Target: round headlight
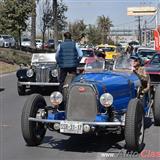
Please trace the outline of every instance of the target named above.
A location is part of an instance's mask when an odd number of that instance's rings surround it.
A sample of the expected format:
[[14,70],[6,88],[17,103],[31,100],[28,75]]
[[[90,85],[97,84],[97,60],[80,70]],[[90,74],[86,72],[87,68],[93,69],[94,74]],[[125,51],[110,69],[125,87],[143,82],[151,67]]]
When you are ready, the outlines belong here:
[[32,77],[34,73],[32,69],[29,69],[26,74],[27,74],[27,77]]
[[57,92],[54,92],[50,95],[50,99],[51,103],[55,106],[57,106],[62,103],[63,99],[63,95],[59,92],[55,91]]
[[57,69],[55,69],[51,71],[51,74],[53,77],[57,77],[58,76],[58,72]]
[[101,105],[103,105],[105,107],[110,107],[112,105],[113,101],[113,96],[112,95],[108,93],[105,93],[101,95],[100,100]]

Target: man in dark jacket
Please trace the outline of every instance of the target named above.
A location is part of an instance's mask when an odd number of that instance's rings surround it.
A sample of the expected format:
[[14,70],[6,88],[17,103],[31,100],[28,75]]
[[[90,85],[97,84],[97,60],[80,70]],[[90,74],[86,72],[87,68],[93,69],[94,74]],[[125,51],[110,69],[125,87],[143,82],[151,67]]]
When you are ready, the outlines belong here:
[[60,73],[59,80],[60,84],[59,89],[61,93],[63,90],[63,86],[65,79],[67,75],[67,73],[76,74],[77,67],[83,55],[83,53],[76,43],[73,41],[72,41],[70,32],[65,32],[64,35],[64,42],[63,42],[58,46],[56,54],[56,58],[57,64],[58,64],[60,69]]

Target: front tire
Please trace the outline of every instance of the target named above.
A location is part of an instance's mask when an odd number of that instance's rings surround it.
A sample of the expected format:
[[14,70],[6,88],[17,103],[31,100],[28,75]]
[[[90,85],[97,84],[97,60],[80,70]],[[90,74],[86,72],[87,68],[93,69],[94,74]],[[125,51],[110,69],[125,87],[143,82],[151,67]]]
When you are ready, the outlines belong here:
[[25,103],[25,104],[22,111],[21,120],[21,124],[22,134],[24,139],[28,146],[36,146],[40,144],[44,137],[46,132],[46,129],[44,124],[39,122],[29,121],[28,118],[31,117],[36,118],[36,116],[39,110],[44,109],[45,109],[46,105],[45,99],[39,94],[33,94],[32,96],[31,94]]
[[160,84],[156,89],[155,93],[154,102],[153,109],[154,123],[155,126],[160,126]]
[[129,103],[127,112],[126,117],[125,131],[125,135],[126,147],[128,151],[135,151],[139,152],[143,149],[144,131],[144,112],[142,104],[139,99],[132,99]]

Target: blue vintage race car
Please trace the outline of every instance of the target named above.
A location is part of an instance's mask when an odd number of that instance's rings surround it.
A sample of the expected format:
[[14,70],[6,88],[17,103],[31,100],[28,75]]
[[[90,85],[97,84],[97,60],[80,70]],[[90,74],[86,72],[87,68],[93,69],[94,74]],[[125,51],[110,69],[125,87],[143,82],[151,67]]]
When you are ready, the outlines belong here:
[[[84,134],[104,132],[104,133],[115,132],[125,134],[126,148],[131,151],[141,151],[143,145],[144,133],[144,116],[149,114],[153,101],[148,94],[141,94],[140,90],[141,82],[137,75],[132,72],[132,68],[129,59],[122,56],[118,58],[114,66],[113,71],[108,71],[104,69],[104,61],[96,61],[90,64],[87,64],[85,68],[85,73],[78,75],[69,86],[66,83],[64,87],[68,87],[67,94],[63,95],[59,92],[53,92],[50,97],[50,100],[53,106],[47,106],[45,99],[40,94],[32,94],[27,100],[24,106],[21,119],[22,133],[27,145],[31,146],[35,146],[40,144],[44,137],[47,129],[65,134]],[[61,102],[65,105],[65,110],[60,110]],[[62,102],[65,98],[65,103]]]

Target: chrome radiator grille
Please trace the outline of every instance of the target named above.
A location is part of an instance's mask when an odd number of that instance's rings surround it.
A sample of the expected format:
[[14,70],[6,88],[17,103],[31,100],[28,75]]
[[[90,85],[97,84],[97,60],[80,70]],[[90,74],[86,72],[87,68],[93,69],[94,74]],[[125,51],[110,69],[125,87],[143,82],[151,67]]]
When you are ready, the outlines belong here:
[[[73,86],[72,86],[69,92],[69,95],[67,105],[67,120],[84,121],[94,121],[97,113],[97,105],[96,94],[92,86],[90,85],[75,85]],[[85,91],[80,91],[83,90]]]
[[46,68],[37,68],[36,71],[36,81],[39,82],[49,82],[49,70]]

